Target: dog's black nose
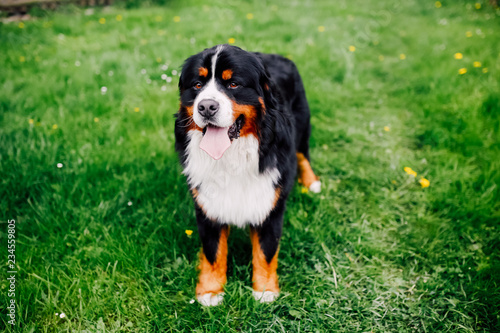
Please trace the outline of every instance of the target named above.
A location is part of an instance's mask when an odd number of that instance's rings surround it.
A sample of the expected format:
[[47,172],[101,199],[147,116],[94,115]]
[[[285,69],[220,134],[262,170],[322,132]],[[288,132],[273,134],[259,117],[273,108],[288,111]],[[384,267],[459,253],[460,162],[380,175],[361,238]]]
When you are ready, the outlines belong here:
[[219,104],[217,101],[210,99],[205,99],[201,101],[200,101],[198,105],[198,110],[201,116],[207,119],[208,119],[212,118],[219,109]]

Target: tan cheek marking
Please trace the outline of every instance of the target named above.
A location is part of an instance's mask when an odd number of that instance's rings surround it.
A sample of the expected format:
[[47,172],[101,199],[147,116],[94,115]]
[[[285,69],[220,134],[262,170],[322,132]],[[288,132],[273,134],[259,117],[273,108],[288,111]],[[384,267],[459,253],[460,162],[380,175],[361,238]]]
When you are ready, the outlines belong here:
[[233,71],[229,69],[222,71],[222,79],[224,80],[228,80],[232,78],[233,72]]
[[202,250],[200,254],[199,279],[196,289],[196,294],[201,295],[209,293],[217,294],[218,293],[223,292],[223,287],[226,282],[227,262],[227,255],[228,251],[227,246],[227,241],[229,233],[229,228],[227,227],[221,230],[216,258],[214,264],[211,264],[206,258]]
[[244,137],[249,135],[253,135],[258,139],[258,131],[256,122],[257,114],[254,106],[248,105],[243,105],[232,102],[233,111],[234,117],[234,122],[241,115],[243,114],[245,118],[245,122],[244,126],[240,129],[240,137]]
[[251,239],[253,250],[252,249],[253,258],[252,262],[253,266],[253,275],[252,279],[253,283],[253,290],[259,292],[266,291],[279,292],[277,269],[278,261],[278,249],[270,262],[268,263],[262,250],[259,240],[257,232],[251,229]]
[[267,90],[269,90],[269,87],[267,83],[264,85],[264,88]]
[[181,126],[185,126],[184,127],[186,131],[187,132],[191,130],[195,130],[202,131],[202,129],[194,122],[193,115],[193,106],[185,106],[181,105],[181,111],[185,112],[186,117],[185,118],[186,120],[182,122]]
[[298,181],[306,187],[309,188],[312,184],[313,183],[319,179],[314,173],[310,164],[303,154],[298,152],[297,154],[296,152],[297,160],[299,177]]
[[199,76],[203,77],[207,77],[208,73],[208,69],[204,67],[200,67],[199,70]]

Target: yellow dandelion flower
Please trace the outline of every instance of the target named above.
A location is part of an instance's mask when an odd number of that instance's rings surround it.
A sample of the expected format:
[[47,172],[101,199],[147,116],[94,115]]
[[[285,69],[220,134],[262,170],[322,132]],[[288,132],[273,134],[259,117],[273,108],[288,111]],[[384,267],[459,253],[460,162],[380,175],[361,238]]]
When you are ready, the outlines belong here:
[[181,20],[180,16],[174,16],[173,21],[177,23],[181,21]]
[[139,112],[140,110],[140,108],[139,107],[135,107],[134,110],[134,112]]
[[185,230],[185,232],[187,236],[191,236],[193,234],[193,230]]
[[105,24],[106,23],[106,19],[104,18],[100,18],[99,21],[100,24]]
[[405,60],[406,59],[406,55],[402,53],[402,54],[399,55],[399,57],[401,60]]
[[25,56],[20,56],[19,59],[20,62],[25,62],[26,60]]
[[140,41],[141,45],[146,45],[148,43],[147,39],[141,39]]
[[429,187],[430,183],[430,181],[429,180],[425,178],[421,178],[419,181],[419,184],[420,182],[422,188],[424,188]]
[[290,60],[294,59],[292,58],[294,57],[290,54],[286,55],[286,58]]
[[378,57],[379,61],[384,61],[385,57],[383,55],[379,55]]
[[473,33],[471,31],[467,31],[465,34],[467,38],[468,37],[469,38],[473,36]]
[[396,180],[391,180],[391,183],[395,185],[397,184]]
[[383,130],[384,128],[384,131],[389,132],[390,131],[390,127],[388,126],[384,126]]
[[408,167],[404,167],[404,171],[409,175],[416,177],[417,175],[417,174],[412,168]]
[[166,31],[164,30],[158,30],[157,33],[158,36],[162,36],[166,34]]
[[454,54],[454,58],[458,60],[463,59],[463,54],[459,52],[458,52]]
[[304,187],[301,188],[301,193],[308,193],[308,188]]
[[435,7],[437,8],[441,8],[442,6],[441,2],[440,1],[436,1],[435,3]]
[[229,38],[228,41],[229,44],[234,44],[235,42],[235,38]]
[[162,16],[156,16],[155,19],[156,22],[161,22],[162,20]]
[[475,7],[476,9],[480,9],[481,7],[481,3],[475,3]]
[[38,56],[36,56],[35,59],[36,62],[40,62],[41,60],[42,59]]
[[30,125],[33,125],[34,123],[34,119],[29,119],[28,121]]
[[116,17],[116,21],[122,21],[123,18],[122,15],[118,14]]
[[481,62],[477,61],[474,61],[473,63],[473,67],[477,68],[481,67]]
[[487,73],[488,71],[488,67],[487,69],[486,67],[482,69],[483,74],[484,73]]
[[324,32],[325,31],[325,27],[323,26],[318,26],[318,28],[317,28],[319,32]]
[[351,45],[350,45],[348,49],[350,52],[355,52],[356,48],[355,46]]
[[254,17],[255,16],[251,13],[248,13],[246,16],[246,17],[248,20],[252,20]]
[[52,127],[52,129],[56,130],[58,127],[58,125],[57,124],[53,124]]
[[156,60],[157,63],[161,63],[162,62],[162,58],[161,57],[157,57]]
[[22,29],[25,27],[25,24],[22,22],[19,22],[18,26],[21,30]]
[[462,75],[466,73],[467,73],[467,69],[465,68],[460,68],[458,71],[459,74]]
[[95,123],[99,122],[99,118],[97,117],[95,117],[94,120]]

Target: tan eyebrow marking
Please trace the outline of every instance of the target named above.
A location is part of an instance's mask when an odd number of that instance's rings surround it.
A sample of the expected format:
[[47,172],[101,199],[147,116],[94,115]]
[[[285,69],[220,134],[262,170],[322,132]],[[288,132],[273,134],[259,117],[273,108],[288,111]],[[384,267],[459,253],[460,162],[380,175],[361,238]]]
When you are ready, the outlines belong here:
[[227,69],[222,72],[222,78],[223,80],[227,80],[231,79],[232,75],[233,75],[233,71],[231,69]]
[[204,67],[200,67],[199,70],[199,75],[202,77],[206,77],[208,74],[208,69]]

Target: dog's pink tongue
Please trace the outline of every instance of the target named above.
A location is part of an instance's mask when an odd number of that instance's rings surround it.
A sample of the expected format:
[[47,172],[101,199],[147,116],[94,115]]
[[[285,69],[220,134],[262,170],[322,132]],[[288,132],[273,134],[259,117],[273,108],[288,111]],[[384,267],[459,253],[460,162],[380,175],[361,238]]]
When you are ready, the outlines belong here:
[[200,143],[200,148],[210,155],[213,159],[217,160],[221,158],[224,153],[229,147],[231,144],[228,134],[229,127],[221,127],[207,126],[206,131]]

